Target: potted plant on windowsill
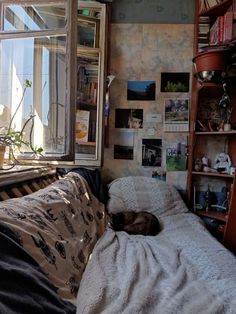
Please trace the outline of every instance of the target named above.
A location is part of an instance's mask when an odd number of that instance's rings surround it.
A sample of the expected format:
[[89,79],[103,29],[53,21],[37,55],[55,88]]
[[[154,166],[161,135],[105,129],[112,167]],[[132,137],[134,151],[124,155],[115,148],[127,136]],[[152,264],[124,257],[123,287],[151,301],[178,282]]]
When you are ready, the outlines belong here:
[[[22,146],[29,147],[32,152],[35,156],[42,155],[43,150],[41,147],[33,146],[31,136],[33,130],[34,124],[34,115],[30,114],[20,131],[16,131],[13,126],[13,122],[16,115],[22,104],[25,94],[26,90],[32,86],[32,83],[28,80],[24,80],[24,88],[22,96],[10,120],[8,127],[1,128],[0,132],[0,169],[2,169],[4,161],[4,157],[5,153],[7,147],[9,147],[9,160],[11,160],[13,166],[19,163],[15,156],[15,152],[20,150]],[[24,132],[26,127],[31,121],[31,126],[30,131],[29,140],[24,139]]]

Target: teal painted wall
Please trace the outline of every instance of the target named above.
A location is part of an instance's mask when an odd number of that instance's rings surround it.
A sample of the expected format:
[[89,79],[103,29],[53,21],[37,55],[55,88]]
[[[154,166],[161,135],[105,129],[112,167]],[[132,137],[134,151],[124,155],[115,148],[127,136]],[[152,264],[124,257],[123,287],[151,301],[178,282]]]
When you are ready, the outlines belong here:
[[192,24],[194,21],[194,14],[195,0],[113,0],[112,5],[112,23],[130,23],[153,24]]

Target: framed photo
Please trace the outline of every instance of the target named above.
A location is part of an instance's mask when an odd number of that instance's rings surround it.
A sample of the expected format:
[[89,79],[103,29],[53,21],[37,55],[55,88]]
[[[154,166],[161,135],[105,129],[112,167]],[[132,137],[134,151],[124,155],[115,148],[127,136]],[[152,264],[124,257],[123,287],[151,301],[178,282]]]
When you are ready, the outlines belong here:
[[78,28],[77,30],[78,34],[78,45],[88,47],[94,48],[98,48],[99,46],[99,20],[95,18],[91,17],[82,16],[80,15],[77,20]]

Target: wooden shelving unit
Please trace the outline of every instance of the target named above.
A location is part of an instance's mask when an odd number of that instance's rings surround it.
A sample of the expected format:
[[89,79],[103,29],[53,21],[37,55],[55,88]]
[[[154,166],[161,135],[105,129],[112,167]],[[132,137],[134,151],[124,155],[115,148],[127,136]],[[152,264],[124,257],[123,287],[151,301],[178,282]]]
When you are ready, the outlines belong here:
[[192,171],[192,175],[202,176],[206,176],[219,178],[232,179],[232,180],[234,179],[234,175],[227,174],[214,172],[206,172],[200,171],[202,172]]
[[[235,253],[236,251],[236,183],[234,174],[218,172],[209,172],[199,171],[195,171],[194,163],[196,159],[207,157],[210,162],[210,167],[214,168],[214,158],[220,152],[224,152],[229,155],[233,166],[236,166],[236,90],[235,77],[231,78],[228,74],[233,67],[231,73],[235,73],[236,65],[231,62],[232,58],[228,57],[226,63],[226,76],[225,81],[229,87],[227,91],[230,98],[230,105],[232,106],[231,119],[232,130],[228,131],[218,131],[219,127],[214,127],[213,132],[206,122],[208,117],[201,126],[202,112],[206,112],[211,118],[212,103],[219,104],[224,92],[223,85],[223,76],[221,81],[210,81],[200,82],[199,76],[196,72],[196,67],[193,67],[191,105],[190,120],[189,149],[187,186],[189,207],[194,209],[194,205],[199,203],[204,208],[201,210],[196,210],[196,214],[202,217],[207,217],[215,220],[221,225],[223,232],[223,244]],[[211,28],[218,16],[223,15],[233,5],[233,0],[227,0],[199,14],[200,0],[195,0],[196,6],[194,36],[194,47],[195,55],[199,55],[198,45],[199,17],[209,17],[209,24]],[[204,196],[202,202],[196,202],[196,197],[200,197],[208,188],[210,192],[214,192],[217,198],[223,187],[228,190],[226,214],[211,210],[207,211],[204,205]],[[235,38],[229,42],[218,45],[220,46],[209,47],[209,51],[216,48],[223,47],[228,49],[230,57],[236,53]],[[211,205],[220,205],[215,203]]]
[[219,213],[215,211],[197,211],[196,213],[197,215],[207,217],[218,220],[222,222],[226,222],[227,220],[227,215],[222,213]]

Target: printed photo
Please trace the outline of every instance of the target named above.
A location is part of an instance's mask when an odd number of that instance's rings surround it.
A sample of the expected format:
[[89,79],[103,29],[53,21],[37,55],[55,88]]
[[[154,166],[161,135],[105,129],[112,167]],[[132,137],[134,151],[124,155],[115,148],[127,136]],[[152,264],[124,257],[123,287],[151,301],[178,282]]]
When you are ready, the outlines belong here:
[[176,99],[165,99],[165,103],[164,108],[165,108],[164,119],[165,119],[164,124],[164,129],[165,131],[174,132],[189,131],[189,100],[187,99],[178,98]]
[[171,73],[164,72],[162,73],[161,74],[161,92],[189,92],[189,85],[190,73],[181,73],[183,72],[177,73],[179,72]]
[[156,82],[154,81],[128,81],[127,86],[127,100],[144,100],[142,101],[149,100],[155,100],[156,86]]
[[166,148],[166,170],[169,171],[185,171],[186,169],[186,160],[187,162],[186,155],[186,144],[184,143],[179,143],[181,142],[177,143],[168,144]]
[[134,136],[134,132],[131,130],[126,130],[122,129],[124,130],[114,130],[113,137],[114,135],[114,159],[122,159],[133,160],[133,156]]
[[143,139],[142,142],[142,166],[155,166],[159,167],[161,166],[162,158],[162,140],[160,139]]
[[152,172],[152,178],[153,178],[157,179],[155,180],[166,181],[166,172],[161,170],[162,169],[154,169]]
[[114,145],[114,159],[122,159],[133,160],[133,146]]
[[115,112],[115,127],[118,128],[132,128],[134,129],[143,128],[143,109],[116,109]]

